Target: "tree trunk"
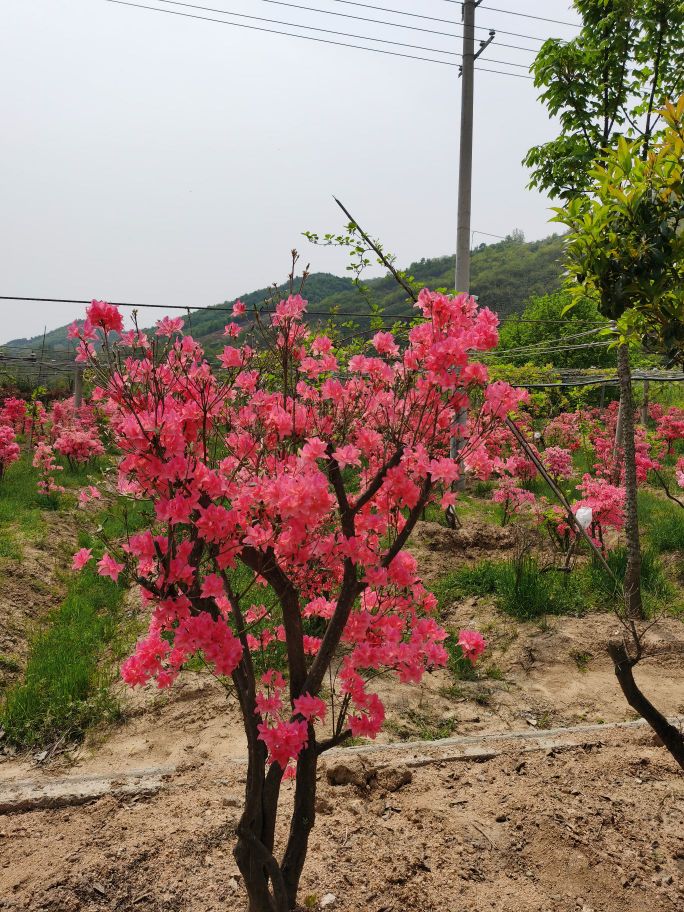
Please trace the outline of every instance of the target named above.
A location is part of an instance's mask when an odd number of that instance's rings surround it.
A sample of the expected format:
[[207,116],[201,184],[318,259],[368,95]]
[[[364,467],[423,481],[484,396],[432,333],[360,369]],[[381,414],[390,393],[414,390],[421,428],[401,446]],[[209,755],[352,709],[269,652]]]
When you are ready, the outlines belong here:
[[298,757],[294,805],[287,847],[283,856],[282,871],[290,910],[295,908],[299,883],[307,853],[309,836],[315,822],[316,776],[318,755],[313,726],[309,725],[309,744]]
[[624,399],[621,393],[619,404],[612,455],[613,461],[613,467],[611,483],[617,487],[620,483],[624,455],[623,444],[623,407]]
[[628,345],[621,344],[618,348],[618,370],[621,394],[622,434],[625,474],[625,529],[628,557],[624,581],[625,603],[628,617],[637,619],[644,618],[644,613],[641,592],[641,557],[638,516],[636,462],[635,456],[634,413],[631,385],[631,375]]
[[282,872],[273,855],[269,841],[268,822],[275,819],[278,796],[267,789],[267,777],[265,773],[266,755],[265,745],[249,745],[249,756],[246,788],[245,807],[237,829],[237,841],[233,851],[234,857],[244,880],[249,902],[249,912],[291,912]]
[[640,690],[634,679],[633,672],[634,663],[623,644],[609,646],[609,652],[614,663],[616,676],[627,702],[641,717],[645,719],[684,771],[684,736],[682,732],[669,723],[665,717],[656,709]]

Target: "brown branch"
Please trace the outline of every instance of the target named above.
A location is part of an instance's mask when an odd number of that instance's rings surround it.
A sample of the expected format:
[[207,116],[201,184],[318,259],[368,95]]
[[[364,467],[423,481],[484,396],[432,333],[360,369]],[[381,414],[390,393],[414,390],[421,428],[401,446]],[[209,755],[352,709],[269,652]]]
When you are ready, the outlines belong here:
[[373,480],[363,493],[354,504],[352,508],[353,513],[358,513],[375,495],[381,487],[389,470],[399,465],[404,451],[403,445],[401,446],[390,459],[382,467],[378,472]]
[[641,717],[645,719],[684,771],[684,735],[663,716],[640,690],[633,676],[633,668],[636,663],[635,659],[630,658],[624,644],[612,644],[607,648],[614,664],[615,672],[619,684],[628,703]]
[[652,469],[653,473],[663,489],[664,492],[669,499],[676,503],[681,507],[684,508],[684,502],[672,494],[665,480],[657,469]]
[[340,201],[334,197],[336,203],[353,224],[357,228],[363,239],[376,254],[395,279],[401,286],[415,303],[417,304],[418,298],[415,292],[398,272],[383,252],[378,246],[366,233],[359,224]]

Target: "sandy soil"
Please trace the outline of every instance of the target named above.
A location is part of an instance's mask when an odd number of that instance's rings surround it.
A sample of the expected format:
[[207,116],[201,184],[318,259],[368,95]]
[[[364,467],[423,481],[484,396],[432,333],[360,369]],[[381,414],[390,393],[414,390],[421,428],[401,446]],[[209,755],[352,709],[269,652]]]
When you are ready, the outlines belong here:
[[[355,785],[331,786],[321,771],[317,822],[301,893],[314,909],[324,894],[335,894],[334,910],[356,912],[684,912],[684,777],[666,752],[645,731],[608,731],[583,747],[527,753],[518,743],[486,762],[443,760],[412,771],[412,780],[395,792],[371,766],[380,763],[401,771],[407,755],[398,747],[368,760]],[[120,690],[128,721],[120,727],[93,733],[84,746],[46,766],[36,766],[31,757],[0,761],[0,781],[112,772],[167,765],[177,768],[163,792],[146,800],[104,798],[89,806],[0,816],[0,909],[51,912],[118,910],[213,912],[244,909],[239,876],[231,856],[232,836],[242,798],[244,748],[239,713],[233,697],[209,675],[187,673],[170,692]],[[482,629],[491,645],[475,680],[455,682],[445,670],[430,674],[420,688],[378,683],[389,713],[384,742],[444,736],[542,730],[551,726],[623,721],[634,718],[620,693],[604,646],[618,631],[616,619],[608,613],[522,624],[498,614],[487,599],[468,598],[448,608],[447,625]],[[637,668],[637,679],[656,705],[667,714],[684,713],[684,623],[669,619],[659,622],[650,632],[651,657]],[[514,547],[507,530],[488,527],[449,534],[420,534],[417,551],[428,573],[444,572],[446,565]],[[354,766],[360,762],[348,753],[344,761]]]
[[[300,894],[314,909],[325,894],[333,894],[339,912],[485,912],[677,912],[684,909],[684,780],[669,757],[642,731],[613,733],[600,744],[558,751],[524,752],[518,748],[485,762],[443,761],[408,772],[413,780],[395,792],[391,778],[366,766],[359,785],[332,786],[320,772],[317,822]],[[74,912],[102,910],[213,912],[244,909],[239,875],[231,855],[232,836],[241,799],[244,767],[227,762],[222,770],[198,760],[187,764],[154,799],[120,800],[108,797],[86,807],[11,815],[0,818],[0,909],[28,912]],[[402,770],[402,755],[381,758],[391,769]]]

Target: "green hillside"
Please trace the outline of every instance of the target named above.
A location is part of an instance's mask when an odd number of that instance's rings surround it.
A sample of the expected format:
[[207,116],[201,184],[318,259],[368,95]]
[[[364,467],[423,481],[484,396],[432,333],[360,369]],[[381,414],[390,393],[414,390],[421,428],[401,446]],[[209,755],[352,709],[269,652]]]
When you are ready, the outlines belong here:
[[[481,303],[496,311],[502,317],[521,311],[530,296],[544,294],[555,290],[560,286],[562,238],[555,235],[539,241],[527,242],[514,236],[495,244],[481,246],[473,250],[471,268],[471,289]],[[368,309],[367,302],[348,277],[340,277],[325,273],[314,273],[307,280],[304,293],[312,310],[329,312],[332,308],[340,312],[358,314],[358,322],[363,325]],[[454,280],[454,256],[424,259],[410,265],[407,271],[420,286],[452,289]],[[389,313],[410,314],[411,307],[403,291],[389,275],[367,281],[373,301]],[[225,311],[206,310],[191,312],[191,330],[194,337],[211,345],[217,341],[228,319]],[[45,340],[45,349],[52,352],[67,349],[66,330],[64,326],[47,333]],[[262,302],[273,295],[273,287],[258,290],[239,296],[249,307]],[[42,336],[13,340],[8,346],[39,350],[43,343]],[[287,292],[284,284],[279,291]]]

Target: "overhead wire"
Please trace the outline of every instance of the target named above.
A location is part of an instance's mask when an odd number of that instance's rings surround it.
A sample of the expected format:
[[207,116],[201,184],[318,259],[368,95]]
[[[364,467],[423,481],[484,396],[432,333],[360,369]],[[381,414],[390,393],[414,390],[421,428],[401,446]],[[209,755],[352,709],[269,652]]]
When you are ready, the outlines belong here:
[[[279,20],[271,18],[236,12],[219,8],[210,7],[178,0],[157,0],[157,2],[208,12],[290,27],[361,40],[365,40],[434,53],[440,53],[452,56],[462,56],[456,51],[422,46],[394,40],[374,37],[355,33],[347,33],[339,30],[323,28],[302,23]],[[162,13],[171,11],[155,8]]]
[[[419,26],[393,22],[329,10],[287,2],[283,0],[260,0],[263,2],[303,11],[349,19],[413,31],[417,31],[440,36],[460,39],[464,35]],[[420,14],[408,13],[388,8],[372,6],[365,4],[354,4],[365,8],[428,20],[460,27],[459,23],[453,20],[437,18]],[[195,3],[183,2],[179,0],[156,0],[167,5],[188,7],[206,11],[217,12],[244,18],[260,18],[213,8],[201,6]],[[534,40],[542,43],[548,39],[497,29],[497,34],[502,34]],[[516,45],[503,44],[497,41],[498,46],[538,53],[534,48],[522,48]],[[490,32],[491,28],[484,26],[474,26],[478,30]]]
[[[508,9],[496,8],[488,5],[481,8],[505,14],[561,25],[579,29],[581,26],[577,23],[554,19]],[[444,0],[455,5],[462,5],[462,0]]]
[[[298,34],[270,28],[190,13],[171,10],[127,0],[103,0],[103,2],[170,15],[240,28],[336,46],[349,48],[392,56],[455,67],[461,66],[456,62],[360,45],[307,35]],[[315,31],[368,41],[424,50],[430,53],[439,53],[461,57],[458,52],[427,48],[395,41],[362,35],[357,35],[293,23],[281,23],[280,21],[217,10],[225,15],[234,15],[311,31]],[[478,66],[477,70],[531,80],[530,76]],[[201,9],[205,8],[184,3],[179,5]],[[536,53],[533,49],[519,49]],[[500,46],[513,47],[502,43]],[[158,2],[167,2],[167,0],[158,0]]]
[[[307,315],[334,317],[345,317],[361,319],[370,319],[377,316],[388,319],[409,320],[414,318],[405,313],[389,312],[384,312],[377,314],[354,311],[342,311],[330,314],[330,311],[312,310],[306,310]],[[509,315],[503,317],[501,322],[513,321],[523,324],[532,324],[559,325],[578,324],[600,326],[607,326],[607,321],[564,319],[533,319],[521,318],[516,315]],[[61,303],[85,305],[90,305],[93,299],[70,299],[46,297],[24,296],[0,295],[0,301],[16,301],[42,303]],[[146,308],[155,309],[188,311],[188,305],[139,303],[107,301],[114,306],[138,309]],[[218,313],[232,313],[232,306],[212,305],[190,305],[191,312],[207,311]]]

